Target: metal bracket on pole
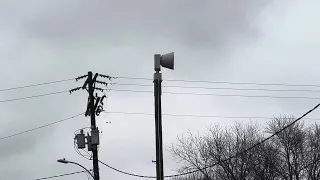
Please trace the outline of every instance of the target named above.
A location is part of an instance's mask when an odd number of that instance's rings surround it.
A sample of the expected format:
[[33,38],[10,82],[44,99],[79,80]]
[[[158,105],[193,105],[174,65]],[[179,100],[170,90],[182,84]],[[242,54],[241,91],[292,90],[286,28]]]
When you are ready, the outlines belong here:
[[91,141],[92,145],[99,145],[99,131],[97,127],[91,130]]
[[159,54],[155,54],[154,57],[154,70],[157,72],[161,71],[161,55]]

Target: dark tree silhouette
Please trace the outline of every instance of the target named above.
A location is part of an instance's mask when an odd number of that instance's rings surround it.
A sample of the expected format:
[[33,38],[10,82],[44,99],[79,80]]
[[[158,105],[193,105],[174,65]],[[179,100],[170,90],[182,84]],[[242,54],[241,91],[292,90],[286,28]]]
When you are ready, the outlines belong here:
[[[194,135],[190,131],[185,135],[178,137],[176,143],[172,144],[170,150],[176,160],[184,164],[178,171],[180,173],[198,170],[196,173],[173,179],[178,180],[306,180],[320,180],[320,126],[316,125],[305,128],[303,122],[298,122],[288,128],[266,142],[248,151],[244,151],[268,136],[278,131],[296,119],[291,116],[285,116],[272,119],[264,130],[256,124],[245,124],[237,123],[228,129],[224,129],[217,125],[209,127],[207,133]],[[240,153],[241,154],[231,159],[228,158]],[[214,167],[209,165],[215,164]]]

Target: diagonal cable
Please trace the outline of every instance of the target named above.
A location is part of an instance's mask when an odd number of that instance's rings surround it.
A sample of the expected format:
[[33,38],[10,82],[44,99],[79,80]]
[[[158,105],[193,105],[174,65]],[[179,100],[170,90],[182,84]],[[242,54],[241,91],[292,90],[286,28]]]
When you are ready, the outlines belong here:
[[4,100],[0,100],[0,103],[9,102],[21,100],[30,99],[40,97],[53,95],[65,93],[70,91],[57,91],[59,92],[54,92],[50,93],[42,94],[30,96],[17,98]]
[[[230,157],[220,162],[219,163],[229,161],[229,160],[241,155],[259,146],[267,141],[280,133],[290,127],[294,124],[302,119],[315,110],[320,106],[320,103],[315,106],[315,107],[311,109],[295,120],[289,124],[273,134],[259,142],[255,144],[249,148]],[[190,174],[195,173],[202,170],[218,165],[218,163],[215,163],[214,164],[207,166],[204,167],[196,170],[183,173],[171,175],[164,176],[165,178],[169,178],[187,175]],[[131,176],[139,177],[144,178],[156,178],[155,176],[151,176],[139,175],[125,172],[112,167],[100,161],[102,164],[118,172]]]
[[16,89],[28,88],[32,87],[45,85],[57,83],[69,81],[74,80],[74,78],[72,78],[68,79],[60,80],[48,82],[35,84],[23,86],[14,87],[10,88],[0,89],[0,93],[2,91],[17,90]]
[[[47,177],[35,179],[36,180],[43,180],[56,178],[60,178],[61,177],[73,175],[82,173],[86,173],[86,171],[78,171],[76,172],[68,173],[57,175]],[[91,171],[92,171],[92,169],[88,170]]]
[[0,139],[1,140],[7,139],[12,137],[27,133],[33,131],[43,128],[53,125],[69,120],[73,119],[74,118],[84,114],[85,113],[82,113],[66,118],[56,121],[55,121],[51,123],[46,124],[41,126],[38,126],[38,127],[27,130],[17,133],[2,137]]

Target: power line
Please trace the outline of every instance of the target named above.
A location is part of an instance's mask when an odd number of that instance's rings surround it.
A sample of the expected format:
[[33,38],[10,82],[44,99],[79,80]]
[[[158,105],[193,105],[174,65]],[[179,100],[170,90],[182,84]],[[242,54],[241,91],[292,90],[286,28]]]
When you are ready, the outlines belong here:
[[[320,106],[320,104],[319,104],[313,108],[291,123],[278,131],[267,138],[263,140],[249,148],[228,158],[228,159],[222,161],[227,161],[240,155],[247,152],[256,147],[262,144],[273,137],[280,133],[297,122],[312,112]],[[85,113],[81,113],[74,116],[57,121],[35,128],[25,131],[19,133],[4,137],[0,138],[0,140],[23,134],[29,132],[42,128],[58,123],[74,118],[83,114]],[[112,169],[125,174],[133,176],[148,178],[155,178],[157,177],[150,176],[138,175],[130,173],[125,172],[112,167],[100,161],[103,164]],[[192,171],[184,173],[166,176],[165,175],[166,178],[170,177],[174,177],[181,176],[194,173],[200,170],[194,170],[196,171]],[[215,164],[202,168],[201,170],[204,169],[218,165],[216,162]],[[63,176],[65,175],[60,175],[58,176],[53,176],[46,179]],[[41,179],[36,179],[38,180],[42,180],[43,178]]]
[[[198,80],[192,80],[174,79],[164,79],[164,81],[177,82],[181,82],[198,83],[217,84],[224,84],[243,85],[249,85],[268,86],[280,86],[299,87],[320,87],[320,85],[314,84],[295,84],[277,83],[264,83],[246,82],[239,82],[221,81],[216,81]],[[125,79],[140,80],[153,80],[152,78],[134,77],[123,77],[119,76],[115,78],[121,79]]]
[[[197,80],[193,80],[173,79],[167,79],[164,81],[179,82],[187,82],[200,83],[219,84],[223,84],[244,85],[249,85],[270,86],[283,86],[300,87],[320,87],[320,85],[314,84],[295,84],[275,83],[264,83],[244,82],[240,82],[220,81],[213,81]],[[20,89],[33,87],[51,84],[65,82],[70,81],[76,79],[74,78],[71,78],[67,79],[59,80],[55,81],[51,81],[47,82],[28,85],[15,87],[0,89],[0,93],[2,91],[6,91]],[[244,90],[254,90],[275,91],[295,91],[316,92],[320,92],[320,91],[312,90],[281,90],[261,89],[248,89],[228,88],[215,88],[197,87],[193,87],[173,86],[162,86],[165,87],[171,87],[192,88],[213,89],[223,89]],[[143,80],[154,80],[150,78],[134,77],[124,77],[118,76],[117,79],[122,79]],[[135,85],[144,86],[146,85],[132,84],[124,84],[116,83],[114,84],[123,85]]]
[[[249,148],[228,158],[219,162],[219,163],[229,161],[229,160],[241,155],[253,149],[258,146],[259,146],[280,133],[290,127],[297,122],[302,119],[309,114],[315,110],[320,106],[320,103],[315,106],[315,107],[308,111],[298,118],[286,126],[282,128],[281,129],[270,136],[255,144]],[[202,168],[196,170],[183,173],[165,176],[163,177],[168,178],[169,178],[181,176],[190,174],[195,173],[202,170],[218,165],[218,162],[213,164],[209,166],[206,166]],[[117,169],[105,164],[100,161],[101,163],[114,170],[121,173],[132,176],[147,178],[155,178],[157,177],[149,176],[139,175],[125,172]]]
[[86,171],[79,171],[77,172],[69,173],[58,175],[47,177],[35,179],[38,180],[43,180],[55,178],[66,176],[77,174],[84,173],[86,173]]
[[[69,173],[64,174],[51,176],[42,178],[34,179],[37,180],[43,180],[57,178],[67,176],[78,174],[82,173],[86,173],[86,171],[79,171],[75,172]],[[88,170],[91,171],[92,171],[92,169]]]
[[[210,115],[206,115],[186,114],[167,114],[166,113],[162,114],[165,116],[182,117],[188,117],[207,118],[217,118],[236,119],[273,119],[272,117],[268,117],[250,116],[228,116]],[[23,134],[39,129],[49,126],[66,121],[74,118],[84,114],[85,113],[82,113],[57,121],[47,124],[31,129],[14,134],[0,138],[0,140],[2,140],[16,136]],[[115,111],[108,111],[103,113],[112,114],[118,114],[137,115],[146,115],[151,116],[155,115],[151,113],[133,112]],[[320,120],[320,118],[306,118],[304,119],[313,120]]]
[[66,118],[50,123],[40,126],[38,126],[38,127],[27,130],[21,132],[6,136],[0,138],[0,140],[8,139],[9,138],[23,134],[37,130],[43,128],[56,124],[69,120],[84,114],[85,113],[82,113]]
[[[237,97],[256,98],[266,98],[285,99],[300,99],[315,100],[319,100],[320,98],[316,97],[295,96],[277,96],[257,95],[250,95],[230,94],[225,94],[205,93],[201,93],[181,92],[177,92],[165,91],[161,93],[168,94],[187,95],[206,96],[211,96],[230,97]],[[14,101],[29,99],[41,97],[59,94],[70,92],[69,90],[64,90],[66,91],[61,91],[43,94],[36,95],[23,97],[10,99],[4,100],[0,100],[0,103],[2,103]],[[124,89],[103,89],[107,91],[124,92],[143,93],[153,93],[153,91],[138,90]]]
[[[248,95],[230,94],[222,94],[204,93],[199,93],[181,92],[171,92],[167,91],[161,93],[168,94],[172,94],[189,95],[208,96],[212,96],[231,97],[238,97],[257,98],[266,98],[285,99],[301,99],[316,100],[320,100],[320,98],[314,97],[293,96],[276,96],[258,95]],[[122,89],[107,89],[105,90],[112,91],[126,92],[143,93],[153,93],[153,91],[136,90]]]
[[53,95],[65,93],[70,91],[57,91],[59,92],[54,92],[50,93],[42,94],[30,96],[17,98],[4,100],[0,100],[0,103],[15,101],[29,99],[40,97]]
[[148,176],[135,174],[126,172],[115,168],[109,165],[108,165],[100,160],[99,161],[100,163],[113,170],[123,174],[136,177],[145,178],[157,178],[154,176]]
[[[147,176],[135,174],[126,172],[113,167],[99,160],[100,163],[113,170],[126,175],[138,177],[143,178],[157,178],[154,176]],[[35,179],[38,180],[43,180],[56,178],[66,176],[77,174],[84,173],[86,173],[86,171],[79,171],[77,172],[69,173],[58,175],[42,178]],[[302,168],[300,169],[302,170],[318,162],[320,160],[318,159],[308,164]],[[170,177],[169,178],[173,176],[165,176],[166,178]],[[92,171],[91,168],[90,171]]]
[[[228,158],[219,162],[219,163],[229,161],[229,160],[241,155],[247,152],[264,143],[273,137],[277,135],[283,131],[290,127],[297,122],[302,119],[309,114],[315,110],[320,106],[320,103],[315,106],[315,107],[308,111],[304,114],[286,126],[282,128],[278,131],[266,138],[259,142],[247,149]],[[194,173],[217,165],[219,164],[217,163],[215,163],[209,166],[206,166],[203,168],[196,170],[184,173],[168,176],[170,177],[174,177],[181,176]]]
[[[192,89],[198,89],[217,90],[227,90],[246,91],[259,91],[284,92],[307,92],[316,93],[320,93],[320,90],[301,89],[275,89],[257,88],[242,88],[224,87],[214,87],[196,86],[189,86],[171,85],[164,85],[161,87],[173,88]],[[112,83],[112,85],[127,86],[134,86],[149,87],[153,87],[153,85],[145,84],[126,83]]]
[[[237,97],[258,98],[268,98],[289,99],[300,99],[319,100],[320,98],[315,97],[293,96],[278,96],[256,95],[250,95],[228,94],[224,94],[206,93],[202,93],[180,92],[174,92],[168,91],[162,93],[167,94],[173,94],[188,95],[209,96],[231,97]],[[320,91],[314,90],[306,90],[308,89],[301,90],[293,89],[295,90],[275,89],[268,89],[258,88],[254,89],[244,88],[232,88],[206,87],[196,86],[198,87],[182,86],[162,86],[165,87],[174,87],[192,89],[201,89],[199,88],[206,89],[227,90],[233,90],[254,91],[274,91],[287,92],[285,91],[292,92],[308,92],[319,93]],[[0,100],[0,103],[15,101],[35,98],[65,93],[71,91],[67,90],[64,90],[66,91],[61,91],[49,93],[30,96],[10,99],[4,100]],[[125,92],[144,93],[153,93],[153,91],[138,90],[124,89],[106,89],[104,90],[111,91]],[[54,83],[72,80],[73,79],[65,79],[67,80],[54,81],[45,83],[41,83],[27,86],[24,86],[13,88],[4,89],[0,90],[1,91],[16,89],[27,87],[29,87]],[[152,86],[153,85],[137,84],[128,84],[114,83],[112,84],[123,85],[148,86]]]
[[[206,115],[188,114],[172,114],[164,113],[161,115],[165,116],[180,117],[187,117],[204,118],[216,118],[233,119],[274,119],[274,117],[253,116],[230,116],[212,115]],[[153,113],[135,112],[116,111],[115,111],[107,111],[103,113],[112,114],[118,114],[135,115],[139,115],[154,116],[154,114]],[[303,119],[312,120],[320,120],[320,118],[305,118]]]
[[74,80],[74,78],[69,78],[71,79],[67,79],[54,81],[47,82],[35,84],[23,86],[14,87],[10,88],[0,89],[0,93],[2,91],[17,90],[16,89],[28,88],[32,87],[45,85],[57,83],[69,81]]

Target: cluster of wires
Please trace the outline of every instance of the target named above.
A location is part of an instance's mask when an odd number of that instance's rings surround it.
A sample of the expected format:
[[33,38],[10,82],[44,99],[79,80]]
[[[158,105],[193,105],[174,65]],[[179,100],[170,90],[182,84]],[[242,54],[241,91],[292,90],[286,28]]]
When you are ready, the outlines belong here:
[[[192,86],[164,86],[162,87],[167,87],[191,89],[204,89],[225,90],[248,91],[266,91],[289,92],[298,92],[319,93],[320,90],[306,89],[281,89],[259,88],[237,88],[214,87]],[[197,83],[218,84],[245,85],[268,86],[302,87],[315,88],[319,88],[320,85],[311,84],[307,85],[299,84],[272,84],[262,83],[228,82],[200,81],[176,80],[166,80],[166,81],[173,82],[185,82],[192,83],[199,82]],[[197,93],[179,92],[165,91],[162,93],[173,94],[186,94],[191,95],[214,96],[250,97],[263,98],[275,98],[298,99],[305,99],[320,100],[320,97],[293,96],[266,96],[248,95],[226,94],[219,94],[207,93],[205,94]],[[270,136],[249,148],[244,151],[238,153],[223,161],[227,161],[243,154],[262,144],[283,131],[305,117],[316,109],[320,106],[319,104],[313,108],[291,123]],[[83,114],[83,113],[64,119],[48,124],[41,126],[5,137],[0,138],[0,140],[6,139],[42,128],[68,120],[76,117]],[[45,85],[49,84],[70,81],[74,79],[64,79],[66,80],[55,81],[24,86],[16,87],[12,88],[0,89],[0,91],[6,91],[32,87]],[[28,99],[57,94],[61,94],[69,91],[64,91],[50,93],[18,98],[5,100],[0,100],[0,103]],[[153,176],[147,176],[129,173],[120,170],[112,167],[101,161],[99,162],[104,165],[118,172],[132,176],[144,178],[157,178]],[[130,89],[126,89],[106,88],[105,91],[126,92],[154,93],[151,91],[145,91]],[[129,84],[113,82],[112,84],[114,87],[119,86],[142,86],[140,87],[153,86],[146,84]],[[83,157],[90,160],[92,156],[88,151],[82,150],[87,154],[83,154],[76,146],[76,140],[74,143],[76,152]],[[165,176],[167,178],[181,176],[197,172],[200,170],[197,170],[184,173]],[[148,78],[117,77],[115,78],[121,79],[125,79],[132,80],[136,79],[145,80],[153,80]],[[59,175],[50,177],[37,179],[46,179],[64,176],[65,175]],[[212,165],[201,168],[204,169],[218,165],[213,163]],[[79,173],[75,172],[74,173],[64,174],[69,175]],[[126,112],[119,112],[122,113],[128,113]]]
[[[222,162],[226,162],[236,157],[240,156],[245,153],[259,146],[275,136],[279,134],[291,126],[296,123],[315,110],[320,106],[320,103],[314,107],[298,118],[291,123],[281,129],[270,136],[257,143],[245,150],[238,153],[224,160],[222,160]],[[157,178],[154,176],[140,175],[126,172],[115,168],[101,161],[98,161],[107,167],[120,173],[131,176],[143,178]],[[182,176],[190,174],[195,173],[202,170],[218,165],[217,163],[211,165],[203,167],[203,168],[192,171],[187,172],[178,174],[164,176],[165,178],[169,178]],[[306,168],[318,162],[318,160],[308,164],[304,167],[302,168]],[[87,157],[83,156],[80,152],[79,154],[82,156],[87,159]]]
[[[74,148],[77,154],[78,154],[84,158],[88,160],[92,160],[92,153],[90,153],[87,151],[83,149],[78,149],[77,144],[77,140],[78,139],[74,138]],[[90,129],[90,127],[84,127],[86,128],[79,129],[74,132],[75,137],[77,135],[77,131],[78,132],[85,129]],[[88,174],[89,173],[85,171],[83,172],[87,175],[88,179],[88,180],[92,179],[92,175]],[[86,154],[81,153],[83,152]]]
[[[213,90],[217,91],[222,90],[228,90],[246,92],[262,92],[260,91],[269,92],[293,92],[310,93],[315,94],[320,93],[320,89],[314,89],[316,88],[320,88],[320,85],[314,84],[296,84],[272,83],[264,83],[242,82],[218,81],[189,80],[169,79],[165,79],[164,82],[174,83],[172,82],[206,84],[201,86],[169,85],[163,85],[162,87],[167,89],[172,88],[200,90]],[[211,93],[183,92],[179,91],[174,91],[170,90],[164,90],[162,94],[185,95],[208,96],[231,97],[256,98],[265,98],[288,99],[320,100],[320,97],[314,96],[285,96],[263,95],[241,94],[237,94],[231,93],[229,94]],[[133,88],[131,87],[141,87],[145,88],[154,86],[152,84],[134,83],[124,83],[113,81],[109,83],[105,83],[106,88],[99,90],[104,91],[120,92],[143,93],[154,93],[150,90],[144,90]],[[19,97],[11,99],[0,100],[0,103],[22,100],[54,95],[62,94],[70,92],[69,88],[68,90],[54,92],[23,97]],[[23,86],[8,88],[0,89],[0,92],[20,89],[46,85],[55,83],[59,83],[73,80],[75,79],[67,79],[42,83]],[[150,82],[153,79],[145,78],[123,77],[112,77],[115,79],[122,79],[131,81],[134,80],[146,80]],[[259,88],[243,88],[233,87],[236,85],[249,86],[259,86]],[[272,88],[273,86],[286,87],[284,88],[278,89]],[[232,87],[225,87],[220,85],[232,85]],[[293,87],[298,89],[288,89]],[[219,85],[213,87],[210,85]],[[307,89],[301,89],[302,88],[309,88]],[[128,88],[122,88],[124,87],[130,87]]]

